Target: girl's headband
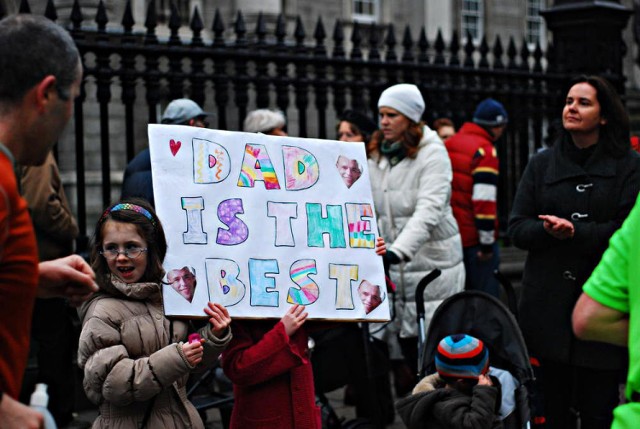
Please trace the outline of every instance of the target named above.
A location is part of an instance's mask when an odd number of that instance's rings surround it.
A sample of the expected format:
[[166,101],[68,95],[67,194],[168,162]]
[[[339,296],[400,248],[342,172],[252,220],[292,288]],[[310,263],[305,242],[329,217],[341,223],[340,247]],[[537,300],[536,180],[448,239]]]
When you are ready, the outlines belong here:
[[98,223],[104,222],[109,214],[113,212],[124,210],[129,210],[134,211],[141,214],[147,218],[155,228],[157,226],[157,222],[153,216],[149,211],[142,207],[134,204],[128,203],[119,203],[108,209],[103,213]]

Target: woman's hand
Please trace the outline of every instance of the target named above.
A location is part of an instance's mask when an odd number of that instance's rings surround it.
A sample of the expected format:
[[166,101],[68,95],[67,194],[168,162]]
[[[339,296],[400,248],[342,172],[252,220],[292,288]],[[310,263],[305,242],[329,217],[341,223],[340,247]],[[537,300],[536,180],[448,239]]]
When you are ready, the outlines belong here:
[[231,322],[231,318],[226,308],[222,305],[218,303],[208,302],[208,307],[205,307],[204,311],[210,317],[209,322],[211,325],[211,331],[215,337],[219,338],[223,335],[225,331],[229,326]]
[[206,340],[202,339],[200,341],[196,341],[189,343],[182,343],[182,349],[184,354],[187,360],[191,366],[195,366],[202,361],[203,354],[203,347],[202,343]]
[[297,304],[292,306],[282,318],[281,321],[284,325],[286,334],[290,337],[301,327],[307,318],[308,314],[305,310],[304,306]]
[[381,256],[385,255],[387,251],[386,248],[386,244],[384,238],[380,237],[377,237],[376,242],[375,250],[377,255]]
[[551,215],[539,215],[538,218],[544,221],[543,226],[546,232],[555,238],[561,240],[562,240],[574,237],[575,230],[574,225],[569,220],[555,216]]

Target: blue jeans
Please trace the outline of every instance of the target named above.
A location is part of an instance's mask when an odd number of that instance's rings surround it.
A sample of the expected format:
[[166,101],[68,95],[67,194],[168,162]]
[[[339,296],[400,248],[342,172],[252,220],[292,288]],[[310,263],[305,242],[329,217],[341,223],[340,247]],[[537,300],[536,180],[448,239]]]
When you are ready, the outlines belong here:
[[497,298],[500,298],[500,286],[498,281],[493,272],[498,269],[500,258],[500,250],[497,242],[493,244],[493,255],[491,259],[487,261],[480,261],[477,256],[480,249],[479,245],[475,246],[465,247],[463,250],[464,263],[466,272],[465,290],[477,290],[485,292]]

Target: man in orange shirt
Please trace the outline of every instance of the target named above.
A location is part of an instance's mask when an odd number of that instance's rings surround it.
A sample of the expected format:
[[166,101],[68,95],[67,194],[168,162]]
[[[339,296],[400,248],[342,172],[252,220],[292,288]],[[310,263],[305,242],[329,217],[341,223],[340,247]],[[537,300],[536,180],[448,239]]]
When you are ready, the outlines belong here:
[[16,165],[41,165],[70,118],[74,99],[79,94],[82,71],[79,53],[67,31],[45,18],[28,15],[14,15],[0,21],[0,173],[0,287],[0,420],[5,428],[41,427],[43,419],[41,414],[17,401],[28,354],[32,312],[35,298],[67,297],[72,304],[78,305],[95,291],[94,275],[87,263],[77,255],[38,264],[38,258],[34,231],[25,200],[19,195]]

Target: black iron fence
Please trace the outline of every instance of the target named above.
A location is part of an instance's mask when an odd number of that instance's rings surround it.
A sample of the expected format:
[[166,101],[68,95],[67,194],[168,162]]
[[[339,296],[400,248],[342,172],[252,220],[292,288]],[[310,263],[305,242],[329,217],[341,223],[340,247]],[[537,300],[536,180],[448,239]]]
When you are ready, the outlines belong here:
[[[426,101],[425,120],[429,123],[437,117],[450,117],[458,126],[470,118],[476,104],[489,95],[503,102],[511,119],[507,131],[498,144],[501,166],[499,205],[500,217],[504,228],[520,175],[531,153],[541,146],[549,119],[559,117],[558,103],[567,76],[556,73],[550,47],[544,52],[539,45],[532,49],[523,40],[519,45],[512,39],[504,42],[499,36],[490,44],[485,38],[477,47],[469,38],[453,33],[446,41],[440,32],[434,40],[427,40],[424,27],[416,34],[408,27],[402,29],[401,38],[393,25],[382,27],[336,22],[329,37],[321,17],[310,34],[299,19],[289,22],[282,14],[275,19],[275,31],[267,32],[267,19],[259,14],[250,32],[240,12],[228,30],[219,13],[207,29],[196,7],[189,21],[190,37],[185,43],[183,21],[175,6],[160,37],[155,2],[149,3],[143,31],[138,30],[128,0],[119,24],[112,22],[101,0],[93,21],[88,20],[76,0],[66,23],[82,54],[85,72],[82,96],[76,101],[74,118],[75,162],[77,212],[82,231],[95,220],[87,216],[92,210],[88,205],[86,176],[89,170],[101,170],[102,206],[111,203],[115,153],[121,153],[120,167],[134,156],[141,143],[136,143],[136,131],[158,121],[158,109],[172,99],[188,96],[200,104],[214,105],[216,114],[211,127],[234,130],[252,107],[277,107],[296,120],[289,125],[290,134],[304,137],[335,138],[336,113],[349,107],[375,113],[379,93],[391,84],[405,82],[418,84]],[[99,166],[86,166],[87,155],[86,128],[88,95],[92,95],[99,127]],[[124,122],[122,134],[115,139],[110,132],[115,120]],[[45,15],[54,20],[59,20],[53,2],[49,1]],[[109,113],[115,106],[123,111],[123,116],[115,119]],[[21,11],[29,11],[28,1],[22,1]],[[119,96],[118,100],[111,95],[115,88]],[[86,94],[87,87],[96,93]]]

